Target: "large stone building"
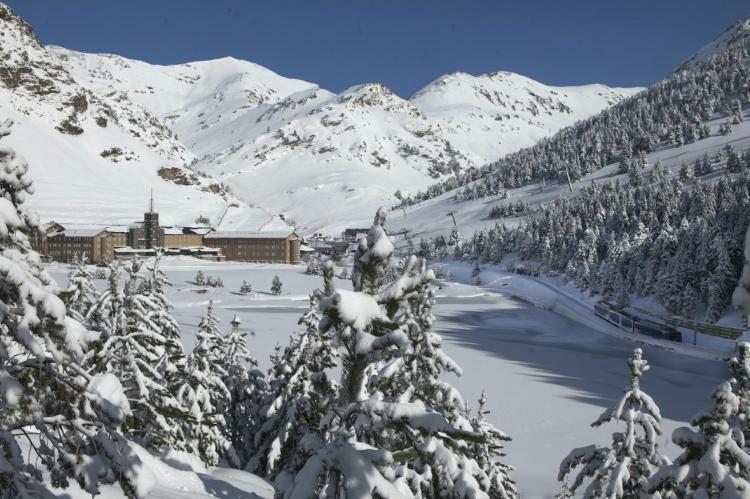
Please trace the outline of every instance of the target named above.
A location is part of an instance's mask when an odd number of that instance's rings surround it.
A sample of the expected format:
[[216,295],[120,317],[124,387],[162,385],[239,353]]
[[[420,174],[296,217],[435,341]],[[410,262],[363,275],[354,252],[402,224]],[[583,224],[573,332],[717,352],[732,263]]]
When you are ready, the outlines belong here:
[[204,236],[204,245],[210,247],[218,247],[227,260],[296,264],[300,262],[300,240],[293,232],[269,233],[228,232],[212,232]]
[[53,260],[61,262],[71,262],[75,257],[84,258],[89,262],[96,263],[104,261],[109,261],[113,258],[116,241],[116,236],[105,229],[99,228],[66,228],[48,235],[45,240],[46,254]]
[[277,233],[213,232],[210,227],[160,227],[159,214],[153,211],[153,200],[143,219],[128,226],[73,226],[52,222],[46,225],[43,231],[32,238],[32,244],[36,250],[54,261],[69,262],[77,256],[84,257],[91,263],[109,262],[116,258],[130,257],[134,255],[147,256],[154,253],[157,248],[163,248],[167,254],[182,254],[217,260],[227,259],[231,260],[296,264],[300,262],[300,239],[292,232]]

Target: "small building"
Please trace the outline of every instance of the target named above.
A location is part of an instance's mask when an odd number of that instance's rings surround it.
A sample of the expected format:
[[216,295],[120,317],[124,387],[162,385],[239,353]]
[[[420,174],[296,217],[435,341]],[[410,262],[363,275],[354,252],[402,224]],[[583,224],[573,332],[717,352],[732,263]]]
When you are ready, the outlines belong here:
[[258,233],[234,231],[212,232],[203,237],[205,246],[219,248],[227,260],[295,264],[300,263],[300,240],[294,232],[271,233]]
[[368,228],[346,228],[342,234],[342,240],[348,242],[356,242],[360,239],[366,237],[370,229]]
[[337,241],[331,240],[312,239],[307,241],[307,244],[316,251],[320,255],[330,256],[335,259],[339,258],[347,254],[347,250],[351,243],[347,241],[335,240]]
[[113,257],[115,237],[109,232],[102,228],[66,228],[46,237],[47,254],[54,260],[60,262],[71,262],[76,257],[84,257],[88,262],[95,263],[110,261]]

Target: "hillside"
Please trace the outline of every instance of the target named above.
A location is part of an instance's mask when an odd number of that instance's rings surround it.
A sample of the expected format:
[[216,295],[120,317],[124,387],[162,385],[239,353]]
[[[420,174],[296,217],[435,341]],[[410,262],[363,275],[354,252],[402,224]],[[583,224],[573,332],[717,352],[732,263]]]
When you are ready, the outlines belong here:
[[694,67],[699,63],[708,61],[713,56],[725,52],[730,49],[740,46],[750,40],[750,17],[745,17],[730,26],[721,34],[708,44],[700,49],[680,65],[678,69],[685,69],[690,67]]
[[[311,83],[285,78],[255,64],[230,58],[161,67],[108,54],[86,54],[50,46],[51,55],[91,92],[119,95],[142,106],[167,125],[196,158],[193,168],[213,177],[243,201],[282,215],[298,224],[304,232],[324,231],[335,232],[348,225],[367,222],[377,205],[395,203],[394,192],[411,193],[455,171],[484,164],[506,152],[517,150],[631,95],[640,89],[611,89],[598,85],[553,88],[508,72],[474,77],[466,74],[443,76],[406,101],[379,83],[357,85],[336,95]],[[326,210],[311,209],[324,204]]]
[[567,87],[551,87],[513,72],[498,72],[476,76],[465,73],[455,73],[443,76],[416,93],[410,100],[419,109],[448,136],[457,149],[471,158],[471,164],[477,166],[489,163],[504,155],[534,144],[539,140],[581,119],[592,115],[643,89],[637,88],[612,88],[601,85],[591,85]]
[[37,39],[30,26],[0,3],[0,116],[14,120],[13,132],[6,143],[21,152],[30,164],[36,190],[29,202],[43,220],[110,224],[126,223],[138,218],[144,209],[151,189],[166,223],[191,224],[201,214],[216,222],[223,216],[227,227],[240,226],[250,229],[279,224],[279,220],[263,210],[250,208],[224,191],[216,181],[197,174],[186,168],[196,158],[163,122],[122,94],[96,92],[80,84]]
[[729,313],[728,306],[742,268],[745,233],[750,215],[747,188],[750,177],[750,66],[748,56],[750,39],[738,38],[747,22],[741,21],[727,32],[734,43],[715,42],[710,57],[704,49],[668,77],[643,92],[549,138],[480,169],[474,169],[434,185],[393,212],[388,220],[393,231],[408,230],[413,243],[422,238],[435,238],[440,245],[452,230],[451,212],[466,242],[426,251],[495,264],[516,265],[519,260],[570,281],[581,288],[624,304],[635,303],[660,312],[739,326],[739,315]]

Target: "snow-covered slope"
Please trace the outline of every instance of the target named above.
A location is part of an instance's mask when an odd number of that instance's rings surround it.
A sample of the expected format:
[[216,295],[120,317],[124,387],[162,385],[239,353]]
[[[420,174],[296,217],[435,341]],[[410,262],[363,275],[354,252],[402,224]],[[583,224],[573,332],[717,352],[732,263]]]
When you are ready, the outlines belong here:
[[639,89],[611,89],[597,85],[563,88],[549,87],[523,77],[506,73],[480,76],[454,75],[443,77],[406,101],[381,84],[364,84],[333,94],[311,83],[285,78],[255,64],[230,58],[170,66],[158,66],[105,54],[85,54],[51,46],[51,54],[82,84],[95,93],[123,96],[143,106],[165,123],[198,159],[193,167],[218,179],[241,199],[297,222],[307,232],[322,230],[332,232],[350,224],[367,221],[378,205],[395,203],[394,193],[418,190],[457,168],[486,163],[504,153],[532,144],[540,138],[615,103]]
[[[469,237],[476,231],[485,229],[499,222],[513,228],[523,220],[524,216],[511,216],[500,218],[490,218],[492,207],[514,204],[522,200],[531,210],[542,208],[559,199],[577,196],[580,191],[593,183],[618,182],[622,185],[628,185],[629,175],[620,171],[618,162],[614,161],[573,181],[570,188],[561,176],[555,181],[537,182],[510,189],[503,193],[466,200],[456,196],[465,186],[448,191],[402,210],[395,210],[389,216],[390,229],[395,232],[407,229],[414,239],[448,236],[452,228],[454,218],[463,237]],[[740,113],[742,120],[735,123],[733,116],[728,115],[726,106],[719,106],[715,113],[702,120],[708,128],[708,137],[687,144],[675,144],[665,140],[644,156],[649,169],[659,162],[671,177],[677,177],[682,164],[693,165],[695,161],[707,155],[714,163],[715,172],[701,179],[701,183],[715,182],[728,174],[723,160],[713,160],[730,146],[741,155],[750,147],[750,108],[745,104]],[[709,60],[712,56],[737,47],[750,39],[750,16],[734,24],[711,43],[702,48],[680,65],[679,69],[702,71],[698,63]],[[580,134],[573,133],[567,142],[558,147],[579,151],[587,147],[580,140]],[[611,123],[621,119],[608,116],[609,112],[593,118]],[[654,88],[669,84],[673,74],[655,84]],[[653,115],[641,117],[644,121],[659,119],[658,113],[653,110]],[[724,134],[720,131],[722,126],[732,122],[730,131]],[[519,79],[519,75],[501,75],[505,78]],[[747,59],[741,59],[739,64],[750,65]],[[456,75],[460,78],[471,80],[463,75]],[[722,93],[718,90],[714,90],[717,96]]]
[[30,164],[36,192],[29,202],[43,220],[110,224],[128,222],[140,217],[152,189],[165,222],[191,224],[201,213],[216,222],[223,216],[228,227],[242,223],[244,229],[255,229],[267,224],[277,226],[280,222],[264,210],[248,207],[224,192],[217,182],[190,171],[185,166],[196,159],[164,123],[121,93],[97,92],[82,84],[38,41],[31,28],[9,8],[0,3],[0,119],[10,118],[14,121],[13,132],[4,142],[24,156]]
[[689,67],[699,62],[707,60],[713,55],[722,52],[743,42],[750,38],[750,17],[745,17],[730,26],[720,35],[710,43],[703,47],[680,65],[678,69]]
[[457,149],[467,155],[476,166],[493,161],[506,154],[531,145],[562,128],[594,114],[638,92],[642,88],[612,88],[598,84],[568,87],[551,87],[521,75],[509,72],[498,72],[476,76],[465,73],[455,73],[441,77],[414,95],[410,101],[426,115],[429,120],[438,125],[445,137],[450,140]]

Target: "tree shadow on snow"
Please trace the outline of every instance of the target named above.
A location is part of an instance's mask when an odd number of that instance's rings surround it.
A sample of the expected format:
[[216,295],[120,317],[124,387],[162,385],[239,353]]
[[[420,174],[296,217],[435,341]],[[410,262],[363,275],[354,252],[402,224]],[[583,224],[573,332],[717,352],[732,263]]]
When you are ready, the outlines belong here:
[[262,496],[255,493],[243,490],[225,481],[206,474],[198,474],[198,476],[203,483],[206,492],[215,497],[221,498],[242,499],[262,499]]
[[727,367],[721,362],[695,358],[668,351],[657,347],[610,337],[557,314],[517,302],[515,308],[486,308],[458,310],[454,308],[442,311],[437,307],[436,329],[446,341],[485,352],[497,357],[530,368],[526,376],[535,381],[560,385],[572,389],[571,399],[608,408],[620,396],[630,380],[627,361],[636,347],[641,347],[652,368],[642,379],[641,388],[655,399],[664,417],[685,422],[710,403],[710,393],[719,383],[728,379]]

